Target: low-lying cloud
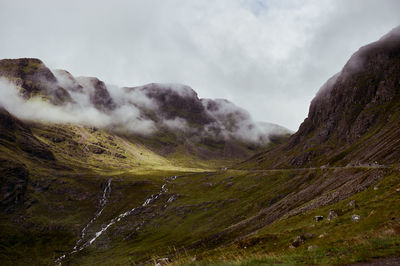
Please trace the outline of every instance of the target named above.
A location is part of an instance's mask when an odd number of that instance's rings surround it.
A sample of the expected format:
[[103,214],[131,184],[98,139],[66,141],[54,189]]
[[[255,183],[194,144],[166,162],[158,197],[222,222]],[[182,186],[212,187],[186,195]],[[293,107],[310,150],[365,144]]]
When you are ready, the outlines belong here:
[[[23,120],[39,121],[62,124],[67,123],[78,124],[104,128],[118,132],[146,135],[150,135],[163,129],[197,138],[210,137],[219,140],[236,139],[247,142],[256,143],[268,143],[270,134],[282,134],[290,132],[283,128],[272,124],[254,122],[249,113],[243,109],[226,100],[199,99],[196,92],[189,87],[179,84],[154,84],[133,88],[125,88],[112,85],[106,85],[96,78],[81,77],[75,78],[69,72],[62,70],[53,71],[58,82],[52,84],[38,76],[48,93],[52,93],[57,88],[65,89],[69,95],[63,104],[55,104],[45,100],[38,96],[26,100],[20,96],[20,87],[5,78],[0,78],[0,105],[6,108],[11,113]],[[194,125],[192,120],[196,121],[196,115],[203,116],[202,121]],[[191,105],[195,105],[196,113],[192,114]],[[174,111],[173,115],[169,114],[170,109]]]
[[389,45],[395,45],[400,42],[400,26],[397,26],[389,32],[376,41],[361,47],[358,51],[353,54],[344,66],[341,71],[337,73],[327,80],[317,93],[315,99],[320,99],[325,98],[330,96],[330,92],[337,82],[342,82],[350,78],[351,79],[355,73],[363,70],[368,60],[365,58],[370,50],[372,49]]

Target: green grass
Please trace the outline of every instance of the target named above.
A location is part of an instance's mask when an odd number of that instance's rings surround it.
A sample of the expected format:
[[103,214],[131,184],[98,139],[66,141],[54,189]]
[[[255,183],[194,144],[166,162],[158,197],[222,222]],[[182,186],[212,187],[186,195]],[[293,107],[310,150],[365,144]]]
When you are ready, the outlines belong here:
[[[178,175],[178,179],[168,185],[168,192],[157,201],[115,224],[88,248],[67,258],[65,262],[75,265],[126,265],[140,263],[153,264],[159,257],[170,257],[176,265],[192,264],[197,265],[261,265],[279,263],[284,265],[303,264],[341,264],[394,255],[399,251],[399,193],[394,190],[400,186],[399,173],[391,169],[376,170],[367,168],[339,169],[251,171],[231,169],[224,171],[218,169],[232,161],[219,161],[211,163],[186,154],[179,156],[182,146],[178,147],[177,152],[165,157],[156,152],[157,144],[151,147],[137,139],[128,140],[124,137],[112,135],[106,131],[71,125],[32,125],[34,135],[42,142],[48,145],[56,158],[56,162],[39,161],[31,156],[13,148],[12,142],[0,147],[0,156],[24,163],[30,172],[30,180],[25,203],[34,202],[30,207],[0,218],[1,237],[0,258],[4,265],[26,264],[45,265],[52,264],[56,258],[72,249],[82,229],[94,215],[102,192],[102,186],[109,178],[113,178],[111,196],[103,213],[87,233],[94,234],[101,226],[120,214],[135,207],[139,207],[150,195],[158,192],[166,177]],[[351,181],[358,180],[362,183],[378,174],[385,175],[376,191],[371,184],[363,191],[349,193],[344,199],[316,205],[316,199],[324,194],[338,192],[346,184],[351,187]],[[312,219],[316,215],[327,215],[330,209],[335,209],[341,215],[336,220],[316,223]],[[295,249],[290,249],[289,245],[297,235],[311,233],[316,235],[306,240],[306,244]],[[105,150],[102,154],[93,154],[85,148],[89,144]],[[359,223],[351,223],[351,215],[356,213],[363,217]],[[315,206],[299,214],[287,214],[308,206]],[[358,204],[356,209],[348,207],[349,199],[355,199]],[[306,190],[314,185],[321,186],[320,192]],[[59,137],[64,136],[66,140],[53,142],[53,135]],[[317,246],[312,251],[306,250],[309,245]],[[40,190],[46,183],[50,184],[47,190]],[[114,157],[116,153],[123,154],[126,158]],[[176,197],[172,202],[166,203],[171,196]],[[345,182],[338,187],[334,186],[338,182]],[[191,261],[195,255],[200,261]]]
[[[275,222],[265,227],[254,235],[231,246],[221,249],[212,250],[200,255],[206,261],[199,263],[193,263],[193,265],[250,265],[282,263],[283,265],[314,264],[326,265],[337,264],[344,264],[360,262],[375,258],[383,258],[400,254],[400,193],[394,189],[400,185],[398,173],[393,173],[381,181],[377,191],[372,187],[350,198],[328,206],[322,207],[312,211]],[[290,249],[289,246],[296,236],[302,234],[315,234],[306,240],[305,244],[298,248]],[[313,222],[313,216],[320,215],[326,216],[331,208],[340,213],[339,217],[331,221],[324,220],[320,222]],[[179,258],[176,265],[185,264],[191,262],[191,258]],[[350,219],[352,214],[359,214],[363,218],[358,222],[354,222]],[[357,204],[356,208],[348,206],[348,202],[352,199],[356,200]],[[312,246],[316,247],[310,251],[306,248]]]

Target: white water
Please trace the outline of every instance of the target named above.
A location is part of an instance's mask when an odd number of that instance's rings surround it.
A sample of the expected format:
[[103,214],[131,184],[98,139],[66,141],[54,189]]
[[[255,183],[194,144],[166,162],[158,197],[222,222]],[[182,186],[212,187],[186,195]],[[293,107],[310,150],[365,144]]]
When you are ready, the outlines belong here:
[[[133,213],[139,207],[135,207],[135,208],[123,213],[118,216],[114,218],[107,224],[102,226],[101,230],[97,232],[96,232],[95,236],[83,245],[82,248],[86,247],[90,245],[99,237],[111,226],[117,222],[118,222],[123,218]],[[152,194],[149,198],[147,198],[141,206],[145,207],[159,198],[162,194],[167,192],[168,190],[166,186],[172,181],[174,181],[177,177],[178,176],[174,176],[167,178],[166,183],[163,184],[160,191],[156,194]],[[136,228],[136,230],[140,229],[140,226]]]
[[[82,245],[81,245],[86,235],[88,229],[101,214],[103,211],[107,202],[108,202],[108,197],[111,192],[111,178],[103,192],[103,196],[100,201],[100,205],[99,210],[95,215],[93,219],[88,223],[82,231],[80,239],[76,243],[73,249],[68,255],[70,255],[76,252],[80,251],[89,246],[99,237],[111,226],[125,217],[133,213],[138,207],[132,208],[132,209],[121,214],[114,218],[107,224],[103,224],[101,229],[97,232],[95,234],[91,239],[87,241]],[[152,195],[144,201],[141,207],[145,207],[147,206],[159,198],[162,194],[167,192],[169,190],[166,186],[177,178],[177,176],[172,176],[167,178],[165,183],[162,185],[161,190],[157,193]],[[67,253],[56,260],[56,265],[61,265],[62,260],[66,257]],[[142,222],[135,230],[139,230],[144,223]]]
[[[95,215],[83,229],[82,229],[80,238],[78,240],[75,245],[73,249],[69,254],[72,254],[83,249],[85,247],[80,245],[86,236],[87,232],[89,228],[97,219],[102,213],[108,201],[109,196],[111,192],[111,184],[112,180],[111,177],[108,181],[106,186],[103,191],[102,197],[100,198],[98,210],[95,214]],[[56,260],[56,265],[61,265],[62,260],[66,257],[67,254],[64,254]]]

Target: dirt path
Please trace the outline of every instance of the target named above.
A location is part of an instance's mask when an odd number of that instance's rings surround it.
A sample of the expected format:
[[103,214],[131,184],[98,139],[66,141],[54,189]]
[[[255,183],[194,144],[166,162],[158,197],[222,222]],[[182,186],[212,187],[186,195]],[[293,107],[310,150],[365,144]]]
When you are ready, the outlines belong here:
[[338,169],[355,169],[364,168],[383,169],[387,169],[392,168],[392,166],[382,165],[360,165],[358,166],[347,166],[327,167],[323,167],[325,166],[319,167],[298,168],[286,168],[266,169],[255,170],[245,169],[230,169],[228,168],[227,170],[239,171],[254,172],[268,172],[289,171],[297,171],[318,170],[322,170],[327,169],[325,170]]

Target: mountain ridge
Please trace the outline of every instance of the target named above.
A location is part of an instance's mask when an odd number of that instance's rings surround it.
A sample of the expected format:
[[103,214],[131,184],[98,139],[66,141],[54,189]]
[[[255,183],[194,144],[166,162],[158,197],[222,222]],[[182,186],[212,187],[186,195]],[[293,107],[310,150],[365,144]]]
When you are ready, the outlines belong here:
[[[254,122],[248,112],[226,100],[200,99],[195,91],[188,86],[177,84],[165,84],[153,83],[136,87],[120,87],[109,85],[94,77],[74,77],[68,71],[62,70],[51,71],[38,59],[23,58],[0,60],[0,74],[15,86],[3,84],[2,91],[12,95],[15,103],[10,103],[10,99],[3,99],[3,103],[10,111],[24,120],[39,120],[60,123],[74,123],[87,125],[105,129],[128,137],[134,135],[143,139],[159,139],[161,135],[170,136],[168,143],[175,143],[178,139],[182,142],[193,142],[189,150],[203,157],[211,156],[213,158],[225,155],[219,151],[226,145],[233,151],[238,150],[229,156],[244,158],[255,150],[266,146],[270,140],[268,135],[287,135],[291,132],[283,127]],[[207,152],[198,149],[201,145],[210,146]],[[14,91],[18,91],[18,95],[14,95]],[[21,95],[23,100],[18,99]],[[166,150],[161,153],[165,154]]]
[[[37,94],[29,104],[49,102],[57,109],[80,104],[100,117],[114,119],[128,110],[136,110],[136,117],[159,123],[158,132],[150,136],[110,130],[106,127],[85,126],[71,123],[46,123],[39,121],[20,120],[4,110],[0,111],[0,174],[2,197],[0,204],[0,260],[6,265],[24,264],[109,265],[261,265],[281,264],[294,265],[345,265],[392,257],[395,262],[400,252],[400,71],[400,45],[397,35],[390,35],[361,50],[364,59],[354,64],[352,57],[342,73],[329,80],[311,104],[309,115],[295,134],[270,136],[268,146],[260,149],[238,143],[228,134],[253,134],[247,113],[223,100],[202,100],[185,86],[172,92],[159,90],[159,84],[148,84],[135,89],[110,90],[109,94],[117,106],[114,110],[110,101],[98,101],[89,95],[97,90],[91,86],[93,79],[85,79],[90,86],[77,82],[64,72],[72,85],[68,92],[75,103],[66,102],[51,103],[51,96]],[[177,130],[185,117],[193,130],[210,124],[209,132],[222,138],[208,138],[193,131]],[[185,111],[196,101],[198,117],[193,117]],[[243,162],[238,155],[246,156],[246,149],[256,154]],[[94,84],[102,90],[103,85],[94,79]],[[133,121],[128,119],[118,121],[126,124]],[[53,157],[42,158],[48,151]],[[161,85],[171,89],[175,84]]]
[[[326,82],[321,88],[311,103],[308,116],[300,126],[298,131],[290,137],[289,142],[264,154],[260,154],[258,158],[253,158],[259,161],[261,167],[288,167],[321,166],[328,163],[345,165],[350,164],[379,162],[387,164],[395,163],[400,149],[397,142],[398,126],[400,83],[399,71],[400,67],[400,28],[398,27],[386,36],[375,42],[362,48],[352,56],[341,71]],[[268,153],[280,153],[285,154],[285,159],[266,162],[263,158],[266,158]],[[380,140],[391,142],[384,145],[377,145]],[[364,143],[371,143],[368,154]],[[257,162],[251,165],[257,167]],[[376,136],[371,135],[371,130]]]

